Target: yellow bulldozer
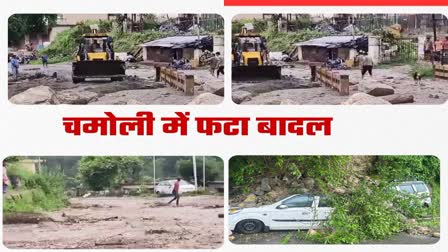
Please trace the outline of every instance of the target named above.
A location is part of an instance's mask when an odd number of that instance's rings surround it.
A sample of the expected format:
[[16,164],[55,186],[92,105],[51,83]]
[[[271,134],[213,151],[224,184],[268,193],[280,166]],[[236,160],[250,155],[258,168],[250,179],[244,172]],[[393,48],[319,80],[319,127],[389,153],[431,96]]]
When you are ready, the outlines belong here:
[[256,33],[248,32],[246,28],[243,27],[242,32],[234,36],[234,45],[232,49],[232,79],[236,80],[241,79],[253,79],[258,78],[277,79],[281,79],[281,66],[270,65],[269,52],[265,41],[263,37]]
[[98,33],[96,29],[92,29],[92,33],[83,34],[82,40],[79,45],[75,60],[72,64],[72,79],[73,83],[77,83],[85,81],[86,78],[109,78],[113,81],[122,81],[126,76],[125,72],[126,70],[125,62],[115,58],[113,47],[113,39],[104,33]]

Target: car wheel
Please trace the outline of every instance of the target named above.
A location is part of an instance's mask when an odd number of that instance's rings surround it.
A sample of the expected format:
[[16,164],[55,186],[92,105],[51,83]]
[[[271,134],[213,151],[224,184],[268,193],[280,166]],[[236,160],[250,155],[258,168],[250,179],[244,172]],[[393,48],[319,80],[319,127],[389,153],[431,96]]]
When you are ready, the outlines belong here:
[[249,220],[244,220],[238,223],[237,230],[239,232],[246,234],[251,234],[258,233],[262,231],[264,227],[264,225],[261,221],[252,219],[247,219]]

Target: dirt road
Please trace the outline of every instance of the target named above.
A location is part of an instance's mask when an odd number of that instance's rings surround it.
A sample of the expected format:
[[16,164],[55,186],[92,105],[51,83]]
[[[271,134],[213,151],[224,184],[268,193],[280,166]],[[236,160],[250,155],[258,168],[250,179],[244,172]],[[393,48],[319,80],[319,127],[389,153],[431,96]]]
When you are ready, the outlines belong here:
[[[254,81],[250,82],[244,81],[233,82],[232,91],[248,91],[252,96],[240,104],[260,104],[275,105],[282,104],[286,101],[290,104],[322,104],[337,105],[347,100],[348,96],[340,96],[338,92],[327,87],[314,85],[310,82],[311,72],[307,65],[293,64],[289,66],[282,67],[283,80],[274,80]],[[362,80],[360,70],[356,68],[349,70],[337,70],[342,74],[349,74],[352,85],[350,87],[350,94],[358,93],[364,83],[379,83],[386,84],[394,88],[396,94],[409,94],[414,96],[415,102],[410,104],[441,104],[448,100],[448,80],[432,78],[423,78],[421,82],[421,86],[417,86],[411,75],[411,66],[407,65],[391,66],[373,69],[373,77],[367,76]]]
[[186,196],[181,198],[180,206],[166,205],[170,198],[115,197],[75,198],[71,199],[71,207],[41,217],[37,223],[27,223],[5,224],[3,232],[4,244],[9,248],[34,248],[38,249],[49,248],[82,248],[86,249],[97,248],[192,248],[211,249],[220,247],[223,241],[223,219],[217,216],[223,213],[223,196]]
[[[8,96],[9,98],[30,88],[43,85],[49,87],[56,92],[56,95],[68,92],[84,97],[88,94],[89,99],[83,99],[66,101],[62,100],[61,104],[80,104],[121,105],[130,104],[134,105],[143,104],[175,104],[180,105],[187,104],[192,101],[194,97],[203,93],[213,93],[223,89],[224,85],[224,76],[218,78],[210,74],[207,69],[184,70],[185,74],[194,74],[196,86],[195,84],[194,96],[187,96],[180,90],[167,86],[160,82],[155,82],[155,71],[154,67],[142,64],[137,64],[129,65],[126,71],[127,78],[122,81],[116,81],[112,82],[108,79],[88,79],[84,82],[76,84],[72,83],[71,76],[72,67],[70,62],[64,63],[52,64],[45,68],[39,65],[21,65],[19,78],[18,82],[10,78],[8,88]],[[76,95],[69,95],[73,97]]]
[[[281,231],[270,231],[272,232],[247,235],[243,234],[234,234],[232,242],[236,244],[298,244],[316,244],[312,242],[300,239],[296,236],[297,232]],[[400,233],[390,238],[390,239],[374,241],[366,241],[361,244],[432,244],[436,243],[440,239],[432,237],[417,235],[412,235],[405,233]],[[284,238],[288,236],[290,238]]]

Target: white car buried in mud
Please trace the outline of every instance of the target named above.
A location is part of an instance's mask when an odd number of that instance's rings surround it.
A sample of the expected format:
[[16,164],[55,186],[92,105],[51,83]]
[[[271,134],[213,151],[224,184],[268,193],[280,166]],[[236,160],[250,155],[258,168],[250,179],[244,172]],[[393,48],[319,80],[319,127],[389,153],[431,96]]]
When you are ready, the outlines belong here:
[[293,195],[286,198],[273,204],[269,205],[251,208],[244,208],[240,209],[236,208],[230,209],[229,214],[229,226],[231,231],[249,234],[272,230],[295,230],[316,229],[321,228],[323,223],[327,221],[333,209],[329,200],[325,196],[317,195],[310,195]]

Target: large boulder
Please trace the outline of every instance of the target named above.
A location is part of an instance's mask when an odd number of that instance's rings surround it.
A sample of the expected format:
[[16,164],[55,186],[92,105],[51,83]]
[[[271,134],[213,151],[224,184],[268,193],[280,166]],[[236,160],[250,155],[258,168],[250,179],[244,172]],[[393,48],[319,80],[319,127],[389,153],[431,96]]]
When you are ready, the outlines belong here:
[[251,194],[246,197],[246,198],[243,202],[239,204],[239,207],[244,208],[252,207],[256,206],[257,200],[257,196],[255,194]]
[[98,94],[94,92],[81,90],[66,90],[59,92],[55,95],[60,104],[87,104],[93,101],[99,100],[98,99]]
[[269,183],[269,178],[263,178],[261,181],[261,185],[260,187],[261,191],[266,192],[268,192],[272,190],[272,189]]
[[304,183],[305,188],[310,189],[314,188],[315,182],[313,178],[308,177],[303,180],[303,185]]
[[346,101],[341,104],[345,105],[390,105],[391,103],[381,98],[376,97],[365,93],[356,93],[352,95],[346,100]]
[[390,95],[394,94],[394,88],[388,85],[382,83],[374,82],[372,83],[364,83],[361,85],[359,90],[373,96],[383,96]]
[[288,99],[284,99],[286,100],[281,100],[279,105],[299,105],[299,103],[292,101],[294,100]]
[[232,99],[236,104],[240,104],[245,101],[250,101],[251,99],[251,93],[246,91],[241,90],[237,90],[237,91],[232,92]]
[[223,101],[223,97],[209,93],[202,93],[194,98],[188,105],[214,105],[219,104]]
[[11,103],[18,104],[30,105],[37,104],[58,104],[58,101],[55,94],[55,91],[50,88],[51,87],[41,85],[36,87],[30,88],[21,93],[18,94],[10,98],[9,100]]
[[411,103],[415,102],[414,97],[413,95],[407,94],[393,94],[395,95],[385,96],[381,98],[391,103],[392,104],[396,104]]
[[145,105],[145,104],[139,101],[134,99],[131,99],[127,101],[126,104],[127,105]]

